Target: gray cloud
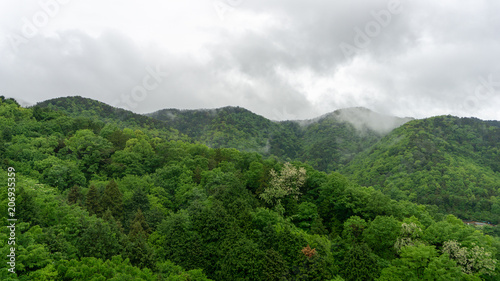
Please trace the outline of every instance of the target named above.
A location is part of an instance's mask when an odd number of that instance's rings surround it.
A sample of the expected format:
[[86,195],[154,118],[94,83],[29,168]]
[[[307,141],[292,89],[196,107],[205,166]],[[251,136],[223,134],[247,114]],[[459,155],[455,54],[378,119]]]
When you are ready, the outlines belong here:
[[[193,37],[192,27],[176,26],[165,26],[165,32],[147,41],[139,40],[126,29],[120,30],[116,22],[93,33],[72,21],[69,30],[55,20],[50,33],[41,32],[14,51],[5,40],[0,43],[0,93],[32,103],[59,96],[80,95],[111,103],[130,96],[149,74],[148,69],[158,69],[169,74],[130,107],[134,112],[146,113],[165,108],[210,108],[231,105],[241,106],[272,119],[298,119],[311,118],[342,107],[364,106],[382,113],[403,116],[424,117],[442,114],[479,117],[485,119],[500,119],[497,110],[500,106],[500,67],[497,63],[500,58],[500,38],[497,34],[500,29],[500,18],[494,14],[500,7],[500,3],[492,1],[465,1],[460,5],[450,2],[421,1],[417,2],[401,1],[401,12],[390,16],[390,21],[361,47],[355,44],[359,31],[365,32],[370,23],[376,22],[374,14],[388,9],[389,0],[356,1],[243,1],[228,12],[223,22],[211,7],[192,0],[200,5],[190,14],[182,14],[196,22],[200,17],[209,21],[199,21],[198,33],[204,33],[207,39],[200,42],[195,51],[175,52],[169,49],[168,44]],[[343,42],[359,49],[347,57],[339,46]],[[8,24],[10,30],[0,29],[0,35],[8,35],[14,25],[11,15]],[[166,34],[176,34],[169,41],[158,43]],[[484,81],[493,81],[488,89]]]

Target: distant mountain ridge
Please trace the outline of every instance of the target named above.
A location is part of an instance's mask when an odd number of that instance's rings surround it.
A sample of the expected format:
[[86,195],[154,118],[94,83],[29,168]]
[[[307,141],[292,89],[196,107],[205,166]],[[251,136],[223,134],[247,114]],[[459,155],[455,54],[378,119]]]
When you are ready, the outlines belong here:
[[304,161],[321,170],[328,171],[339,169],[348,163],[355,155],[371,146],[391,130],[412,119],[388,116],[374,112],[365,108],[355,108],[341,109],[310,120],[278,121],[273,121],[240,107],[226,107],[215,109],[183,110],[175,109],[165,109],[143,115],[122,109],[116,108],[98,101],[81,97],[64,97],[45,101],[35,105],[41,107],[47,107],[62,111],[73,117],[86,117],[96,119],[106,123],[116,123],[122,126],[141,126],[161,130],[167,130],[187,136],[193,141],[197,141],[214,148],[234,148],[245,151],[253,151],[267,155],[275,155],[283,159]]

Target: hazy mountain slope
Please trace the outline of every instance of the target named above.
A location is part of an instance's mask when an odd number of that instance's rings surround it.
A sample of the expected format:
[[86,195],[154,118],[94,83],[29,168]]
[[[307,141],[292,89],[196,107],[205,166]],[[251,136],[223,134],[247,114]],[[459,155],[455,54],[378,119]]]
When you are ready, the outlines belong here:
[[412,118],[401,118],[379,114],[365,108],[355,108],[341,109],[312,120],[306,122],[302,139],[304,146],[299,158],[303,161],[309,162],[318,169],[327,171],[340,169],[344,165],[348,164],[352,160],[354,156],[363,151],[371,146],[392,130],[409,121]]
[[168,131],[174,134],[178,132],[189,137],[194,140],[214,148],[234,148],[245,151],[253,151],[268,155],[274,155],[286,160],[300,160],[308,163],[319,170],[326,171],[338,170],[352,160],[354,156],[368,148],[391,130],[408,121],[410,118],[399,118],[376,113],[365,108],[354,108],[342,109],[311,120],[284,121],[280,122],[272,121],[240,107],[227,107],[216,109],[188,110],[166,109],[151,113],[145,116],[121,109],[115,108],[101,102],[81,97],[65,97],[46,101],[38,104],[39,107],[46,107],[62,111],[73,117],[86,117],[102,121],[106,123],[116,124],[120,127],[145,127],[162,131]]
[[245,150],[251,150],[275,155],[282,158],[299,160],[310,163],[314,167],[320,170],[327,171],[335,170],[346,164],[358,153],[372,145],[391,130],[412,119],[409,118],[400,118],[379,114],[364,108],[352,108],[339,110],[312,120],[274,122],[239,107],[226,107],[221,109],[207,110],[187,110],[165,109],[148,115],[168,123],[181,132],[203,143],[213,147],[230,147]]
[[488,125],[487,122],[471,118],[460,118],[448,116],[441,116],[420,120],[416,120],[409,122],[393,131],[368,150],[358,155],[342,172],[357,182],[363,185],[372,185],[395,198],[408,198],[413,201],[421,203],[438,205],[442,211],[450,212],[465,218],[500,222],[500,202],[497,198],[500,194],[500,150],[498,146],[500,139],[500,128]]

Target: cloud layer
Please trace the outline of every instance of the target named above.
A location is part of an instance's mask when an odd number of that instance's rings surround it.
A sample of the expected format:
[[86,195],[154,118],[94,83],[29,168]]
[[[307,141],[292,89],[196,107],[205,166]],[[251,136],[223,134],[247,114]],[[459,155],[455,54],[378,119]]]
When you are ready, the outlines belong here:
[[217,2],[194,0],[173,4],[150,0],[135,3],[108,1],[104,4],[96,1],[45,0],[39,3],[14,6],[0,3],[0,94],[18,99],[28,104],[59,96],[78,95],[96,99],[141,113],[151,112],[164,108],[211,108],[229,105],[241,106],[272,119],[302,119],[315,117],[339,108],[363,106],[382,113],[402,116],[423,117],[446,114],[499,120],[500,96],[500,35],[500,17],[495,13],[500,7],[497,1],[463,1],[460,6],[451,1],[348,1],[302,1],[224,0]]

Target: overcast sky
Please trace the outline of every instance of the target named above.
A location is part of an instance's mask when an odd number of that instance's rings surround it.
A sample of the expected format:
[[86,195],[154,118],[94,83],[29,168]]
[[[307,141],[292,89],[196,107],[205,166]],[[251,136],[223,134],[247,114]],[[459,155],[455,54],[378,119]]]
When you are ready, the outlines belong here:
[[166,108],[192,109],[240,106],[274,120],[311,118],[341,108],[362,106],[381,113],[419,118],[447,114],[500,120],[500,1],[463,0],[459,2],[444,0],[395,1],[361,0],[338,1],[316,0],[232,0],[210,1],[195,0],[175,1],[145,0],[141,1],[49,0],[33,1],[0,1],[0,95],[12,97],[27,105],[55,97],[80,95],[140,113],[147,113]]

